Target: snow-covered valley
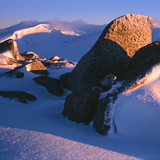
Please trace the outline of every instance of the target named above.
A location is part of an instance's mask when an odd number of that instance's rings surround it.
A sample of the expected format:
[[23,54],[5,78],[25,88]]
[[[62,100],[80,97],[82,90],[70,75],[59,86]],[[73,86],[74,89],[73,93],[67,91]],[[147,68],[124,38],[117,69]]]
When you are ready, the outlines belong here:
[[[14,99],[9,100],[9,99],[0,96],[0,159],[5,160],[12,159],[56,159],[93,159],[160,159],[160,91],[157,86],[160,86],[160,65],[156,65],[145,78],[147,79],[146,83],[131,91],[120,94],[114,105],[115,109],[115,122],[117,126],[117,133],[111,131],[106,137],[101,135],[92,127],[92,121],[89,125],[79,124],[73,122],[62,116],[62,112],[66,96],[72,92],[64,88],[64,94],[61,96],[54,96],[48,92],[46,88],[39,85],[32,79],[38,76],[23,67],[18,70],[24,73],[24,77],[19,79],[0,76],[0,90],[5,91],[25,91],[36,96],[37,100],[28,102],[26,105]],[[103,29],[99,31],[88,33],[81,31],[60,31],[47,24],[40,24],[16,31],[11,35],[6,38],[5,29],[0,31],[0,40],[1,42],[7,38],[11,37],[17,42],[20,54],[28,51],[33,52],[48,59],[54,56],[58,56],[72,62],[78,62],[81,57],[92,47],[100,35]],[[60,75],[64,73],[71,72],[73,69],[73,65],[59,69],[49,68],[48,71],[50,77],[59,79]],[[153,28],[153,41],[160,40],[160,28]],[[15,66],[1,65],[0,73],[3,73],[13,68]]]

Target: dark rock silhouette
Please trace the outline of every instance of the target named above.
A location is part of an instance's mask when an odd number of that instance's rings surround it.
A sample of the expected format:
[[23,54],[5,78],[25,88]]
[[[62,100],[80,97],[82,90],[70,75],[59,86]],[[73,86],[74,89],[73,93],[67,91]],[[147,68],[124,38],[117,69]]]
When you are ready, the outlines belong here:
[[99,97],[100,91],[101,90],[97,87],[93,87],[90,85],[84,85],[86,86],[82,86],[75,91],[69,95],[67,96],[64,107],[62,114],[69,119],[78,123],[82,123],[89,124],[89,123],[93,118],[96,112],[97,108],[97,102]]
[[145,76],[146,72],[153,66],[159,63],[160,63],[160,41],[156,41],[152,43],[145,46],[138,50],[134,56],[133,55],[132,61],[129,66],[129,70],[126,75],[125,74],[123,78],[126,82],[130,82],[134,83],[139,77],[139,79]]
[[0,91],[0,96],[1,96],[12,99],[14,98],[18,98],[19,101],[23,103],[29,103],[26,101],[33,101],[37,99],[36,97],[31,94],[27,93],[23,91]]
[[52,78],[48,76],[41,76],[34,78],[34,81],[38,84],[43,86],[47,88],[46,89],[48,90],[48,92],[54,95],[59,96],[63,95],[63,90],[60,85],[60,81],[56,79]]
[[59,80],[61,81],[61,84],[63,88],[67,88],[68,86],[68,79],[71,73],[66,73],[61,75]]

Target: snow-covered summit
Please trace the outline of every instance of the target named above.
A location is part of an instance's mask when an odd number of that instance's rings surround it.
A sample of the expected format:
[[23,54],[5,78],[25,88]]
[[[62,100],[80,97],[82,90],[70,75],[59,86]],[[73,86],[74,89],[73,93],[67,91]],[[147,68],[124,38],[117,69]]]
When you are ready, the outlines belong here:
[[8,38],[11,38],[15,40],[20,39],[25,36],[27,35],[41,33],[46,33],[57,32],[65,35],[78,36],[86,34],[84,31],[80,31],[76,30],[76,31],[65,30],[61,30],[57,28],[53,28],[51,25],[47,24],[38,24],[38,25],[31,27],[23,29],[18,30],[14,32],[12,36]]

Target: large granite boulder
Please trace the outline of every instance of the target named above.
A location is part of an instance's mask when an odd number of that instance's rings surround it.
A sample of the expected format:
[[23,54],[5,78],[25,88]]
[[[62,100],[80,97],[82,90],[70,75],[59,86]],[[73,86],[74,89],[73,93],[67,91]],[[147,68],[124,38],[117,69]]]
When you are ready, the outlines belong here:
[[1,43],[0,44],[0,52],[2,52],[8,50],[12,51],[13,52],[13,56],[15,60],[19,60],[19,50],[17,46],[17,44],[13,39],[9,39]]
[[152,31],[153,21],[150,16],[146,15],[127,14],[123,16],[116,19],[109,24],[108,24],[97,41],[88,53],[85,54],[80,60],[77,65],[72,72],[69,78],[68,83],[68,89],[74,91],[79,87],[85,84],[89,83],[95,85],[105,77],[109,74],[115,75],[119,79],[126,73],[128,69],[128,65],[130,62],[130,57],[132,57],[138,49],[146,45],[151,42],[151,37]]
[[82,123],[89,124],[89,123],[93,118],[96,112],[97,108],[97,103],[100,93],[100,89],[97,87],[93,87],[90,85],[84,85],[86,86],[82,86],[72,93],[66,97],[66,99],[64,107],[62,114],[69,119],[78,123]]
[[63,93],[63,90],[60,85],[60,81],[56,79],[52,78],[48,76],[41,76],[34,78],[34,81],[38,84],[44,86],[48,91],[50,93],[56,96],[60,96],[63,95],[64,91]]

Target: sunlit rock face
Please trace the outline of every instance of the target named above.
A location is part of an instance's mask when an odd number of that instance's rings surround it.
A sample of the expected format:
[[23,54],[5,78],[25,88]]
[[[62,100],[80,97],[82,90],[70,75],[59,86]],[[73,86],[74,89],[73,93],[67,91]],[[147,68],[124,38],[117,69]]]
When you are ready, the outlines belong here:
[[152,34],[153,22],[152,18],[148,15],[129,14],[127,14],[123,16],[116,19],[109,24],[105,29],[102,34],[103,36],[104,34],[104,39],[109,39],[115,42],[121,46],[127,53],[128,56],[131,57],[136,53],[136,51],[142,47],[146,46],[147,44],[151,43]]
[[19,50],[17,46],[17,44],[13,39],[9,39],[1,43],[0,44],[0,52],[2,52],[8,50],[13,52],[13,55],[15,60],[19,60]]
[[97,85],[103,78],[109,74],[114,74],[117,78],[121,78],[127,71],[130,60],[137,50],[151,42],[151,38],[153,22],[152,18],[150,16],[146,15],[127,14],[114,20],[109,24],[108,24],[95,44],[88,53],[85,54],[80,60],[77,65],[72,72],[69,78],[68,83],[68,88],[73,91],[84,84],[88,84]]

